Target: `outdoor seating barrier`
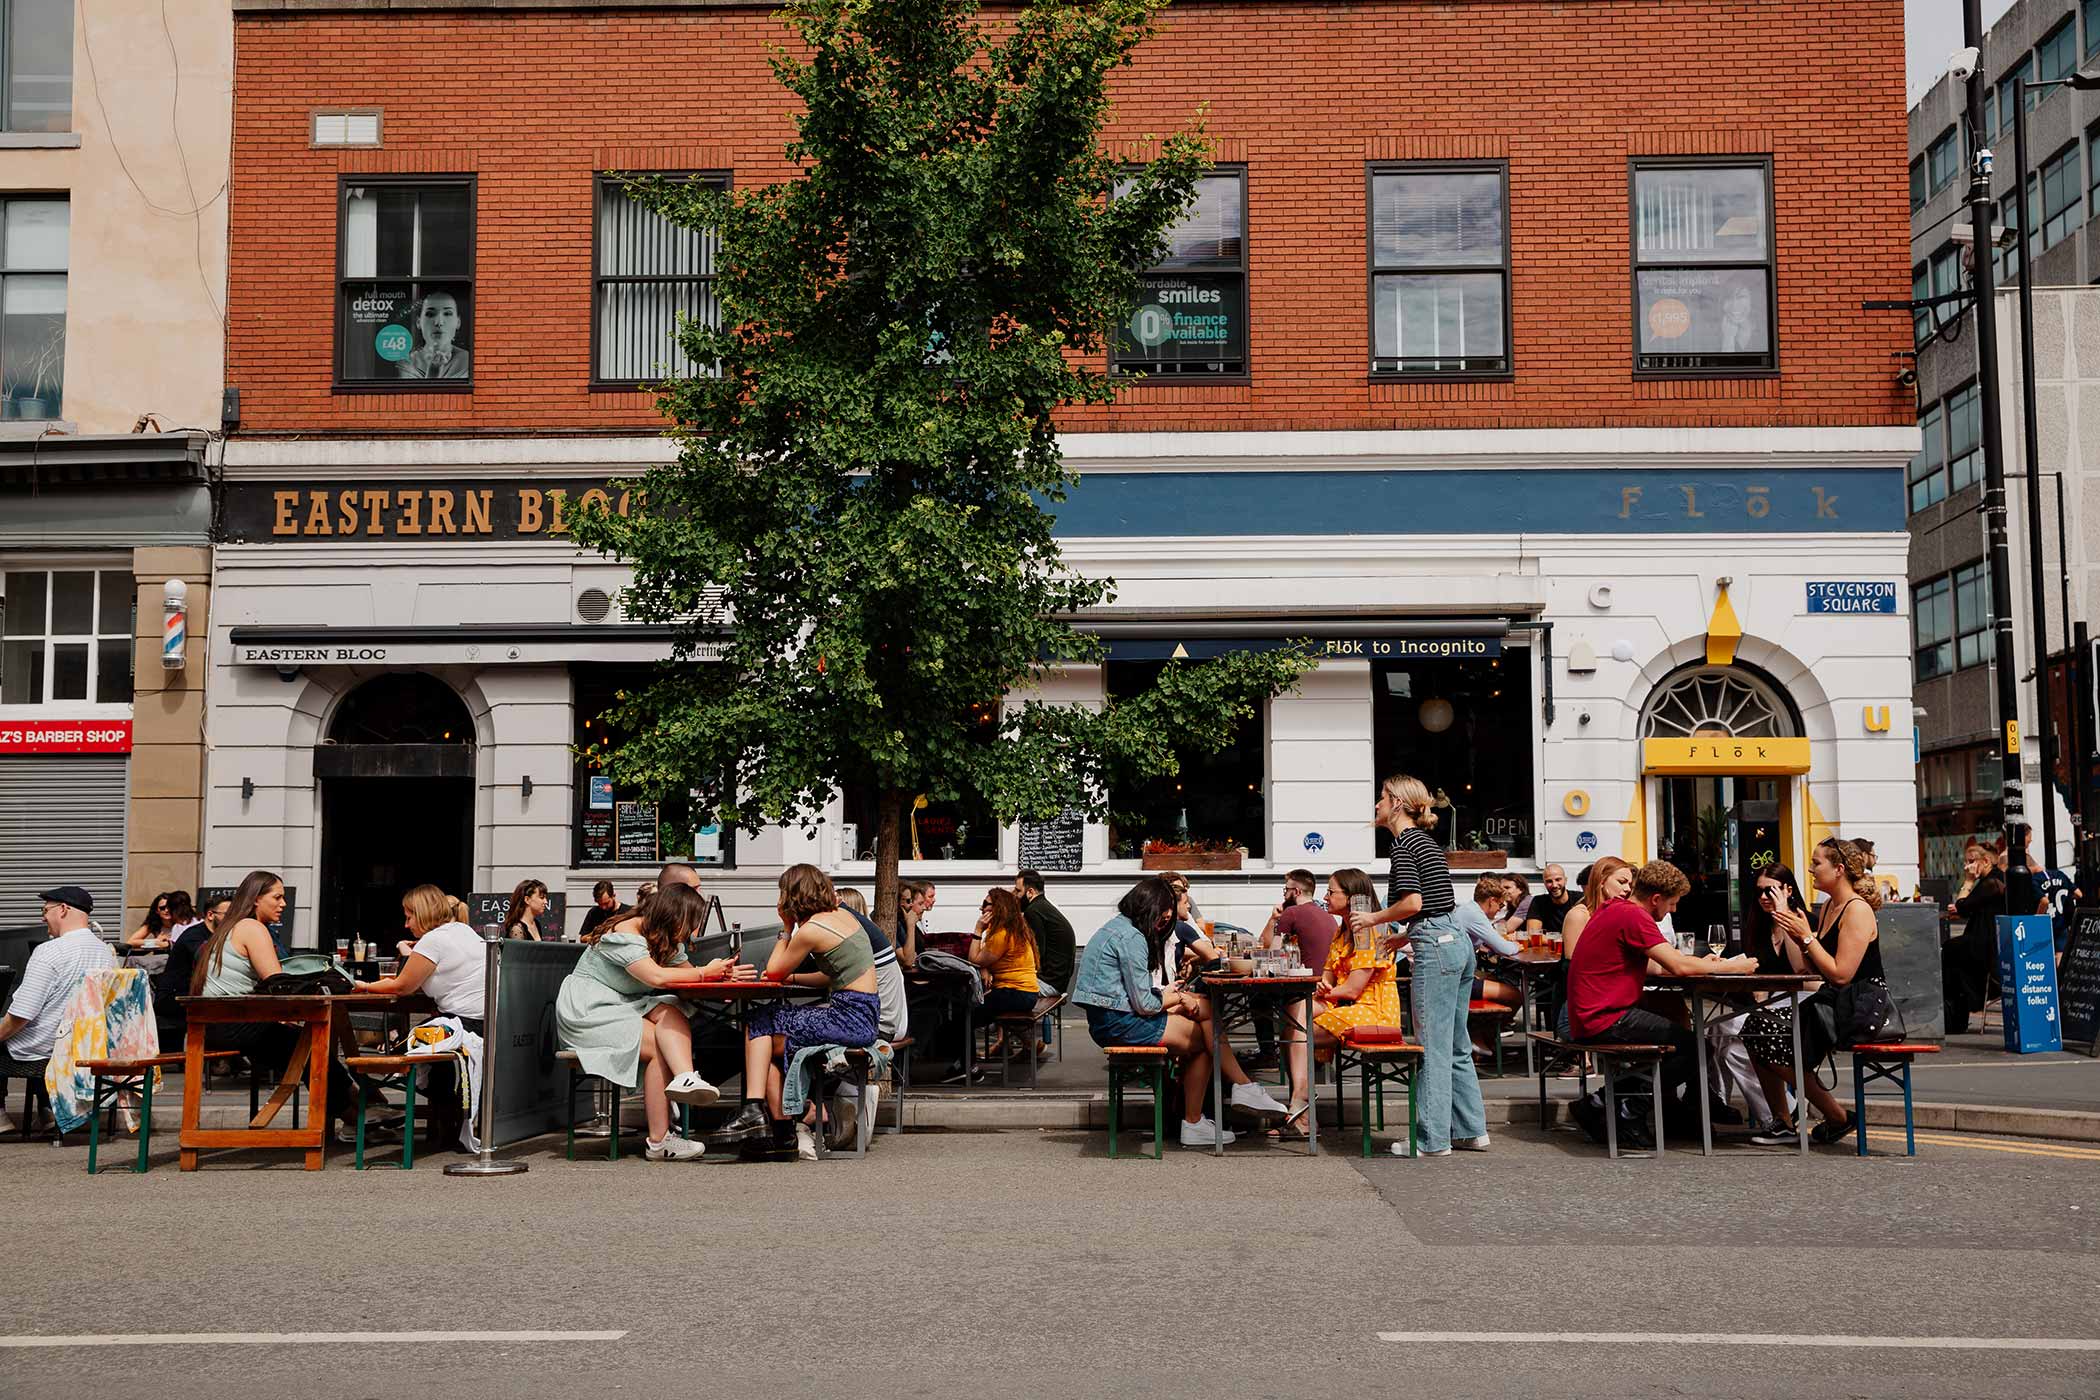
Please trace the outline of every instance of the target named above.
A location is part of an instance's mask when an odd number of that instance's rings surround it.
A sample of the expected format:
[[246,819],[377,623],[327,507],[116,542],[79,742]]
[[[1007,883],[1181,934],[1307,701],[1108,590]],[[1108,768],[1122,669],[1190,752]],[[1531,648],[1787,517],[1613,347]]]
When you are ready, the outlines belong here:
[[344,1057],[342,1063],[355,1080],[358,1090],[354,1164],[356,1170],[365,1170],[368,1096],[390,1088],[401,1088],[404,1092],[404,1111],[401,1170],[412,1169],[416,1128],[416,1070],[450,1056],[362,1054]]
[[574,1162],[577,1120],[576,1109],[577,1091],[582,1084],[595,1080],[603,1083],[610,1092],[611,1103],[608,1115],[609,1133],[609,1160],[617,1161],[619,1157],[619,1143],[624,1092],[622,1086],[582,1071],[577,1053],[569,1048],[556,1051],[555,1059],[568,1068],[565,1159]]
[[1939,1053],[1941,1047],[1934,1044],[1914,1042],[1882,1042],[1857,1045],[1852,1048],[1854,1077],[1854,1115],[1857,1156],[1868,1156],[1865,1116],[1868,1084],[1883,1082],[1900,1084],[1903,1096],[1907,1156],[1916,1156],[1911,1067],[1918,1055]]
[[[1408,1154],[1412,1159],[1417,1149],[1418,1117],[1415,1080],[1425,1052],[1420,1045],[1407,1043],[1399,1027],[1363,1026],[1346,1029],[1336,1055],[1336,1079],[1337,1129],[1344,1125],[1343,1098],[1348,1069],[1353,1063],[1359,1074],[1359,1103],[1362,1157],[1372,1157],[1373,1122],[1381,1132],[1385,1127],[1384,1095],[1387,1084],[1401,1084],[1406,1088],[1408,1105]],[[1308,1130],[1317,1133],[1317,1108],[1308,1108]]]
[[1110,1160],[1119,1157],[1118,1138],[1125,1085],[1149,1078],[1153,1095],[1153,1159],[1163,1159],[1166,1082],[1170,1053],[1163,1045],[1103,1047],[1108,1076],[1108,1131]]
[[[137,1175],[149,1170],[153,1091],[157,1069],[182,1066],[185,1057],[181,1051],[153,1056],[122,1059],[85,1059],[78,1063],[93,1075],[89,1128],[88,1174],[96,1174],[102,1114],[108,1113],[114,1138],[116,1111],[121,1094],[134,1090],[141,1092],[137,1162],[130,1170]],[[238,1057],[238,1051],[206,1051],[206,1060],[225,1060]]]
[[[1544,1049],[1577,1055],[1579,1065],[1584,1065],[1583,1056],[1596,1056],[1604,1083],[1606,1127],[1608,1156],[1615,1160],[1619,1155],[1617,1136],[1617,1073],[1619,1064],[1648,1066],[1651,1100],[1653,1112],[1654,1158],[1663,1156],[1665,1139],[1660,1072],[1661,1063],[1671,1052],[1671,1046],[1648,1044],[1588,1043],[1566,1040],[1550,1032],[1532,1031],[1531,1040]],[[1541,1058],[1538,1071],[1539,1120],[1542,1130],[1546,1123],[1547,1087],[1547,1058]],[[1587,1067],[1580,1070],[1578,1097],[1587,1098]]]
[[1494,1077],[1500,1078],[1504,1076],[1503,1037],[1509,1024],[1517,1014],[1516,1008],[1485,1000],[1470,1000],[1468,1006],[1468,1021],[1488,1022],[1494,1045]]

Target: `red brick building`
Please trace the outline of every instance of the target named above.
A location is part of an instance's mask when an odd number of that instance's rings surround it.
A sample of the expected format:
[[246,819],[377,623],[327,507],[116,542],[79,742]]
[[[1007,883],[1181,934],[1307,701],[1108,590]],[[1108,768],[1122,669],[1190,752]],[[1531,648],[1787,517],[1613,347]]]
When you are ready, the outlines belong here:
[[[1183,0],[1116,83],[1112,144],[1132,158],[1203,109],[1219,167],[1124,351],[1153,372],[1112,407],[1070,413],[1068,452],[1088,477],[1060,525],[1078,560],[1128,580],[1121,606],[1163,638],[1197,613],[1310,620],[1348,644],[1494,633],[1494,660],[1523,672],[1522,705],[1477,716],[1523,737],[1521,760],[1427,774],[1452,791],[1493,791],[1452,824],[1520,867],[1596,849],[1683,854],[1705,809],[1775,832],[1782,853],[1836,821],[1881,841],[1885,870],[1911,863],[1906,624],[1886,613],[1820,623],[1804,579],[1903,573],[1901,466],[1916,436],[1893,356],[1908,348],[1904,318],[1859,310],[1907,285],[1902,7],[1894,0],[1745,4]],[[475,728],[477,752],[450,776],[468,810],[448,856],[480,890],[539,873],[578,894],[619,860],[564,754],[595,681],[580,668],[649,654],[633,630],[602,639],[619,572],[529,527],[574,491],[662,450],[644,377],[674,306],[704,306],[707,247],[639,229],[597,178],[606,171],[685,171],[748,185],[788,178],[789,103],[765,65],[782,29],[766,8],[722,3],[449,8],[390,0],[238,0],[227,382],[242,393],[225,597],[257,600],[213,649],[240,681],[221,704],[274,718],[268,818],[208,857],[222,871],[273,860],[341,893],[363,854],[329,855],[329,775],[306,772],[341,697],[376,673],[420,668],[448,684]],[[1249,834],[1249,866],[1372,858],[1354,803],[1376,769],[1435,766],[1436,734],[1388,705],[1430,690],[1505,695],[1469,674],[1402,673],[1345,646],[1299,700],[1283,700],[1220,788],[1252,776],[1256,799],[1183,824]],[[1669,770],[1638,752],[1701,678],[1751,692],[1805,757],[1770,772]],[[850,876],[863,869],[837,835],[766,834],[725,859],[762,882],[781,861],[812,855]],[[1023,834],[980,819],[950,858],[1011,866]],[[1113,886],[1131,833],[1087,827],[1083,869]],[[212,779],[228,827],[259,816],[227,758]],[[1745,634],[1732,659],[1704,645],[1725,594]],[[1207,331],[1176,315],[1177,296],[1217,307]],[[1901,716],[1891,730],[1862,729],[1859,698]],[[464,623],[487,628],[487,654],[445,640]],[[1746,833],[1708,861],[1719,891]],[[312,650],[295,682],[259,669]],[[1078,695],[1116,689],[1099,675],[1069,678]]]

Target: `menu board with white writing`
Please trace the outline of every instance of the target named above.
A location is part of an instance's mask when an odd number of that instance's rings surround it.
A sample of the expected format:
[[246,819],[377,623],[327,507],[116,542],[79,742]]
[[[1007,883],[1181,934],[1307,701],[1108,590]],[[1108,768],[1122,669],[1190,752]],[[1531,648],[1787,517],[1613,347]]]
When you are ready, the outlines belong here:
[[2072,931],[2058,969],[2060,1012],[2064,1047],[2100,1058],[2100,909],[2080,909],[2074,913]]
[[632,801],[618,801],[615,806],[617,862],[622,865],[653,865],[660,860],[657,806],[654,802]]
[[1050,821],[1023,820],[1020,824],[1019,864],[1021,868],[1041,871],[1078,872],[1083,866],[1084,813],[1079,810],[1068,808]]

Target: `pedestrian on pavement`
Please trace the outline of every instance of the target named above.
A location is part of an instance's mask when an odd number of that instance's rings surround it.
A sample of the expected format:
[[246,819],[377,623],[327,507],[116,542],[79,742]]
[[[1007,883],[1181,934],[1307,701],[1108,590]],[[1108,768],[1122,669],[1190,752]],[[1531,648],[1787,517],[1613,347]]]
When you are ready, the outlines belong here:
[[1947,1035],[1966,1034],[1971,1016],[1987,1005],[1989,983],[1996,970],[1998,948],[1996,918],[2008,911],[2005,879],[1998,871],[1993,853],[1980,843],[1972,842],[1964,850],[1965,887],[1948,911],[1965,919],[1964,930],[1942,947],[1944,1017]]
[[1527,933],[1561,934],[1567,914],[1580,902],[1580,894],[1568,888],[1565,871],[1559,864],[1547,864],[1541,873],[1544,890],[1543,897],[1533,897],[1525,912],[1524,928]]
[[642,1086],[647,1133],[646,1160],[690,1161],[704,1155],[704,1145],[670,1132],[670,1102],[704,1106],[719,1099],[719,1090],[697,1073],[693,1065],[690,1021],[675,987],[745,975],[728,957],[693,968],[685,945],[701,928],[708,906],[696,891],[676,884],[660,892],[637,915],[606,927],[565,978],[556,997],[557,1028],[562,1046],[577,1053],[579,1069],[625,1088]]
[[0,1024],[0,1089],[9,1078],[21,1078],[41,1086],[48,1061],[63,1028],[64,1012],[74,993],[90,972],[116,966],[115,955],[90,926],[93,898],[82,886],[61,884],[40,894],[47,939],[31,951]]
[[593,907],[585,913],[577,936],[584,941],[589,941],[600,925],[609,919],[616,919],[623,911],[614,886],[610,880],[601,879],[595,882],[592,891]]
[[[1454,917],[1457,903],[1443,849],[1430,833],[1437,819],[1428,787],[1412,776],[1397,774],[1385,779],[1373,811],[1374,822],[1392,835],[1386,908],[1351,916],[1351,930],[1375,931],[1379,926],[1403,925],[1385,939],[1390,946],[1408,945],[1412,961],[1411,1001],[1415,1031],[1423,1046],[1417,1150],[1421,1156],[1444,1156],[1454,1148],[1485,1151],[1489,1141],[1467,1024],[1467,992],[1476,967],[1473,945]],[[1409,1155],[1409,1144],[1404,1140],[1393,1145],[1395,1155]]]
[[[1039,993],[1043,995],[1062,995],[1070,992],[1077,954],[1075,932],[1067,917],[1046,899],[1043,874],[1034,870],[1022,870],[1016,877],[1014,890],[1024,904],[1024,915],[1035,937],[1039,958]],[[1048,1053],[1053,1035],[1052,1017],[1045,1016],[1040,1030],[1038,1054]]]
[[550,901],[546,884],[540,880],[528,878],[515,887],[504,921],[503,937],[541,941],[539,921],[549,906]]

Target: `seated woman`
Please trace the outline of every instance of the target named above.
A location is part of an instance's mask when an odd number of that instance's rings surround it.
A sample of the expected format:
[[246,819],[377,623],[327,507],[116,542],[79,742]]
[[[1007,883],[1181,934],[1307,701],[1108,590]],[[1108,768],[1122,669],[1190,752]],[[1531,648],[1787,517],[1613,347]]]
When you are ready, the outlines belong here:
[[[1731,1084],[1741,1093],[1754,1130],[1762,1134],[1792,1136],[1791,1119],[1783,1110],[1789,1099],[1785,1083],[1774,1070],[1755,1061],[1742,1037],[1749,1010],[1720,1020],[1709,1033],[1709,1061],[1714,1082],[1710,1086],[1725,1098]],[[1806,915],[1810,909],[1800,890],[1796,876],[1788,867],[1775,863],[1758,870],[1753,881],[1753,899],[1745,921],[1743,953],[1757,959],[1759,974],[1787,974],[1794,970],[1784,948],[1789,938],[1781,929],[1777,916],[1788,913]]]
[[541,938],[539,920],[545,914],[550,902],[546,885],[538,879],[528,879],[516,885],[504,920],[503,937],[537,941]]
[[[1582,898],[1565,915],[1562,927],[1563,944],[1560,963],[1565,988],[1565,974],[1583,932],[1591,918],[1608,902],[1629,897],[1633,886],[1634,868],[1616,856],[1604,856],[1580,875]],[[1564,994],[1555,1015],[1555,1033],[1564,1039],[1572,1039],[1566,998]],[[1570,1065],[1562,1077],[1575,1077],[1576,1069]]]
[[[783,1097],[786,1063],[802,1048],[819,1045],[871,1047],[878,1038],[881,1009],[872,943],[850,911],[842,909],[830,879],[812,864],[796,864],[780,874],[777,910],[785,933],[774,946],[764,971],[765,978],[831,989],[824,1001],[753,1004],[747,1018],[743,1110],[716,1137],[727,1142],[753,1137],[785,1118]],[[815,1160],[817,1153],[813,1126],[818,1106],[813,1099],[793,1128],[798,1159]],[[763,1088],[763,1103],[750,1097]],[[815,970],[799,970],[812,958]]]
[[125,945],[136,948],[163,948],[169,945],[179,928],[195,920],[187,892],[172,891],[159,894],[148,908],[141,925],[125,937]]
[[[1158,988],[1153,984],[1163,965],[1165,945],[1175,922],[1179,894],[1163,877],[1140,880],[1118,903],[1118,913],[1081,949],[1070,1000],[1084,1009],[1094,1041],[1104,1047],[1163,1045],[1181,1060],[1185,1113],[1179,1136],[1183,1147],[1206,1147],[1231,1142],[1235,1136],[1203,1113],[1211,1067],[1208,999],[1180,987]],[[1221,1046],[1220,1072],[1231,1085],[1229,1102],[1254,1112],[1284,1113],[1286,1108],[1249,1079],[1227,1042]]]
[[696,968],[687,959],[684,945],[700,930],[708,905],[696,892],[682,886],[660,892],[635,917],[604,928],[563,982],[556,1000],[557,1026],[562,1047],[575,1051],[582,1070],[626,1088],[641,1082],[648,1135],[645,1156],[650,1160],[692,1160],[704,1155],[704,1145],[670,1133],[670,1101],[702,1106],[716,1101],[720,1092],[693,1069],[691,1026],[676,988],[738,975],[726,957]]
[[[1375,943],[1368,950],[1358,951],[1351,933],[1345,926],[1331,942],[1314,1000],[1328,1009],[1315,1013],[1312,1053],[1323,1062],[1334,1054],[1344,1033],[1352,1027],[1374,1025],[1398,1028],[1402,1024],[1394,957],[1380,954]],[[1300,1009],[1295,1005],[1286,1032],[1292,1055],[1292,1098],[1288,1118],[1278,1135],[1303,1139],[1309,1130],[1297,1120],[1305,1114],[1312,1090]],[[1328,909],[1340,920],[1347,920],[1354,895],[1379,899],[1374,883],[1362,869],[1345,868],[1330,875],[1325,896]]]
[[[1008,887],[996,887],[988,891],[973,933],[968,956],[970,962],[981,970],[987,984],[980,1012],[987,1020],[1003,1015],[1032,1013],[1039,995],[1039,959],[1034,934],[1025,918],[1019,897]],[[1003,1035],[987,1051],[994,1058],[1008,1051]],[[1025,1051],[1025,1044],[1011,1049]]]
[[411,889],[402,899],[403,924],[413,943],[398,974],[355,985],[355,991],[376,994],[424,994],[437,1004],[440,1015],[459,1018],[467,1029],[479,1034],[483,1029],[487,950],[481,937],[454,916],[454,901],[434,884],[424,884]]

